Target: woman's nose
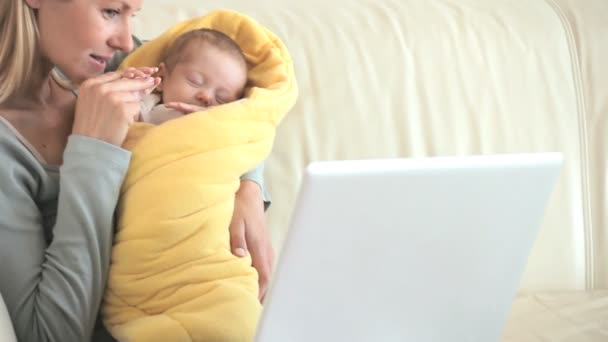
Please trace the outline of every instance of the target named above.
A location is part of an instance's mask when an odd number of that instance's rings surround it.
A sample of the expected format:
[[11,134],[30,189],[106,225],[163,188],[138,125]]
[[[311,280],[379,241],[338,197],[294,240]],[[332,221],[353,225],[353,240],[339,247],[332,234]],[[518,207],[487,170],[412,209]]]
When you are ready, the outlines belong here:
[[124,25],[121,25],[114,34],[109,40],[109,44],[113,49],[128,52],[132,51],[134,47],[133,39],[131,33],[130,25],[128,22]]

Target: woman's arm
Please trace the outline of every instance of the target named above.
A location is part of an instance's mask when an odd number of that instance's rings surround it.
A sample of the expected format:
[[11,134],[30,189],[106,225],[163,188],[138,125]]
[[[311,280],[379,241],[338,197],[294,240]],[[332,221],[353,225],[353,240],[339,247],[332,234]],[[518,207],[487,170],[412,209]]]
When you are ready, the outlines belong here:
[[265,187],[264,180],[264,174],[265,162],[262,162],[253,169],[242,176],[241,175],[241,180],[247,180],[251,181],[255,183],[260,187],[262,199],[264,203],[264,211],[267,210],[271,203],[270,196]]
[[264,165],[262,162],[254,169],[241,177],[241,184],[236,194],[234,211],[230,226],[231,245],[233,253],[237,256],[251,255],[252,265],[258,272],[259,294],[259,298],[263,301],[271,277],[274,261],[274,253],[266,223],[264,212],[270,203],[264,189],[263,177]]
[[[77,342],[90,340],[104,291],[108,271],[113,232],[113,216],[120,189],[130,158],[129,152],[98,140],[75,135],[70,136],[64,155],[64,162],[59,171],[61,177],[58,183],[44,177],[51,177],[24,147],[10,140],[9,136],[4,131],[0,138],[0,162],[4,165],[0,171],[0,275],[0,290],[5,300],[19,341],[50,341]],[[40,209],[53,207],[52,201],[57,201],[56,223],[46,231],[43,225],[55,212]],[[43,198],[44,194],[50,194],[50,198]],[[59,198],[52,197],[58,191]]]

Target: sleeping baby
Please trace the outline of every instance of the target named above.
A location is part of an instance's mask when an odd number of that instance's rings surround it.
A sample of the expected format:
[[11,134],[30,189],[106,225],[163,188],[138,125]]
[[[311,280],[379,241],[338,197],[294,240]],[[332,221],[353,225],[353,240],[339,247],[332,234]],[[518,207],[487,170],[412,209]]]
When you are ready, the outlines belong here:
[[177,38],[168,51],[164,62],[160,64],[157,76],[162,77],[162,83],[156,88],[161,94],[150,94],[143,101],[142,106],[141,121],[156,124],[180,117],[185,114],[202,110],[211,107],[232,102],[242,98],[247,79],[247,64],[240,48],[233,40],[220,31],[202,28],[188,32]]
[[[134,154],[129,174],[139,180],[132,186],[125,182],[119,203],[117,240],[114,246],[108,287],[104,301],[104,321],[111,334],[120,341],[248,341],[252,339],[261,307],[258,298],[257,274],[251,266],[251,259],[234,257],[229,248],[228,226],[234,190],[224,184],[233,185],[234,176],[245,172],[257,162],[252,159],[247,168],[241,169],[230,178],[224,178],[225,172],[211,172],[226,159],[233,159],[228,147],[212,145],[230,136],[234,130],[216,130],[221,139],[208,133],[192,134],[176,129],[190,145],[213,151],[196,156],[185,147],[176,145],[165,152],[160,151],[166,144]],[[221,31],[203,28],[186,32],[174,40],[159,66],[157,76],[162,77],[162,83],[157,87],[158,93],[149,95],[142,101],[141,122],[148,123],[131,131],[123,147],[132,150],[144,138],[152,139],[149,135],[159,134],[155,141],[174,140],[170,134],[163,136],[158,129],[167,124],[179,125],[177,118],[196,121],[204,128],[208,109],[242,99],[247,81],[247,63],[239,45]],[[183,166],[161,159],[172,154]],[[206,179],[210,184],[204,189],[199,177]],[[138,167],[133,165],[143,158],[150,158]],[[157,154],[162,157],[145,157],[148,152]],[[150,199],[146,192],[159,197]],[[141,190],[134,189],[140,184]]]

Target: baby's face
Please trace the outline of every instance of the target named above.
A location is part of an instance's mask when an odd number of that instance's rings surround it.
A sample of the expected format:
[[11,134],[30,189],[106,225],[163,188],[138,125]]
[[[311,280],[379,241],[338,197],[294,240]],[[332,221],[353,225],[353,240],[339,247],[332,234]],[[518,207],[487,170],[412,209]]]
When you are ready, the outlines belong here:
[[240,99],[247,80],[247,69],[235,57],[209,44],[196,42],[188,44],[182,53],[188,57],[177,63],[170,72],[165,65],[161,65],[161,74],[163,78],[161,89],[164,103],[173,102],[181,102],[199,106],[205,108],[227,103]]

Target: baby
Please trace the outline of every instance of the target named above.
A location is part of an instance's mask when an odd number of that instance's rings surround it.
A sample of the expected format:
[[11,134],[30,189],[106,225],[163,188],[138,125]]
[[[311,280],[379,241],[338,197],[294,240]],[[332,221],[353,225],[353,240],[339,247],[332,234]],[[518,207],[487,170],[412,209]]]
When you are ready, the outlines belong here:
[[[152,125],[133,125],[123,146],[134,153],[122,191],[118,211],[117,232],[104,304],[104,321],[111,334],[118,340],[139,341],[193,341],[244,342],[252,339],[261,308],[258,298],[258,276],[249,259],[235,256],[231,253],[228,227],[233,209],[235,191],[239,183],[238,175],[246,166],[255,164],[255,151],[242,149],[239,160],[230,157],[236,155],[243,140],[242,127],[256,127],[245,122],[229,125],[236,130],[208,130],[202,135],[187,129],[194,126],[205,128],[217,122],[204,123],[207,116],[190,116],[173,126],[184,128],[183,136],[166,142],[167,132],[183,133],[159,124],[185,115],[242,99],[247,81],[247,63],[239,45],[222,32],[208,29],[198,29],[181,34],[162,57],[156,74],[163,79],[157,87],[158,93],[147,96],[142,102],[141,120]],[[141,77],[142,70],[126,70],[126,77]],[[219,150],[215,144],[222,139],[231,142]],[[154,195],[163,197],[150,200]]]
[[158,93],[147,96],[142,103],[141,121],[157,125],[166,121],[177,118],[185,114],[203,110],[207,108],[235,101],[242,98],[247,79],[247,64],[244,56],[238,44],[222,32],[210,29],[197,29],[181,35],[168,50],[163,62],[159,65],[157,76],[162,77],[162,82],[157,88]]

